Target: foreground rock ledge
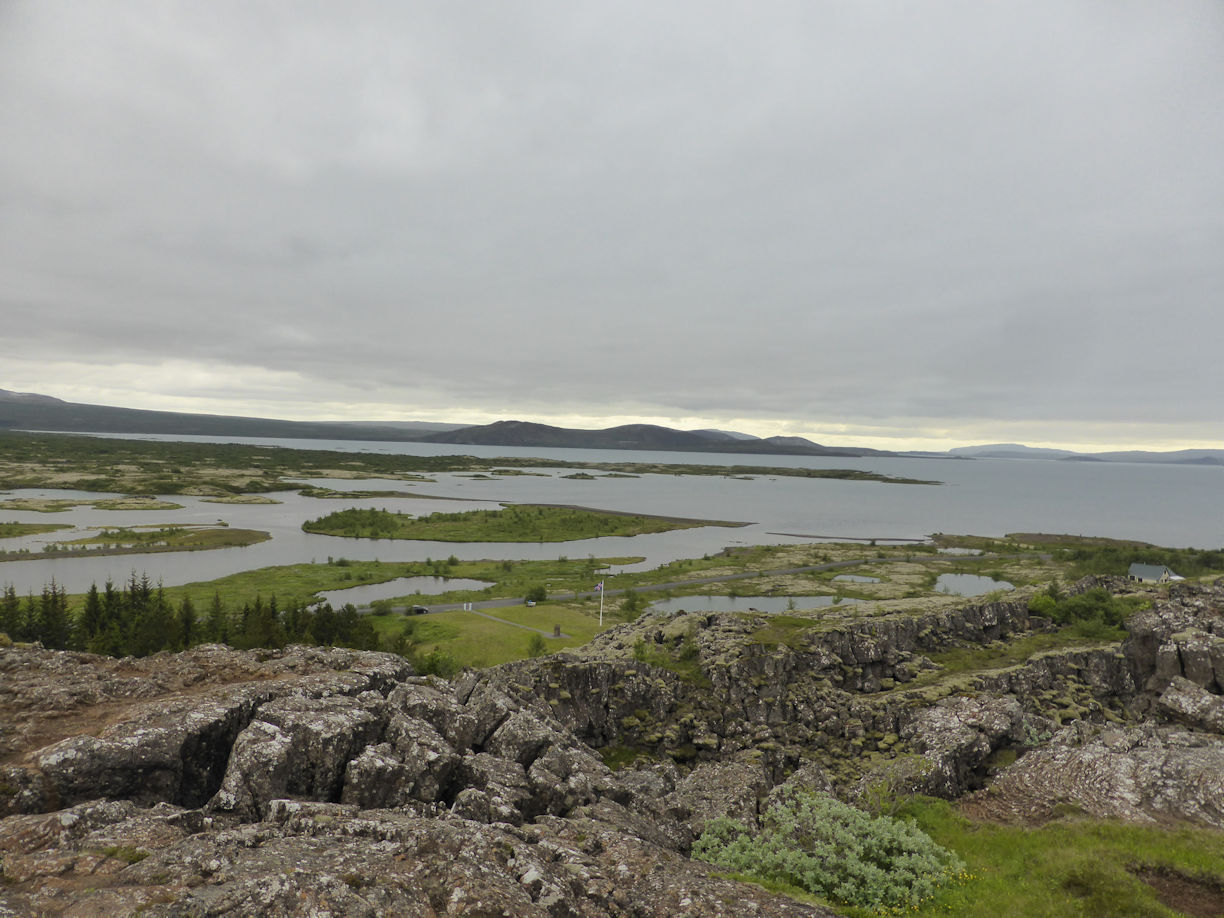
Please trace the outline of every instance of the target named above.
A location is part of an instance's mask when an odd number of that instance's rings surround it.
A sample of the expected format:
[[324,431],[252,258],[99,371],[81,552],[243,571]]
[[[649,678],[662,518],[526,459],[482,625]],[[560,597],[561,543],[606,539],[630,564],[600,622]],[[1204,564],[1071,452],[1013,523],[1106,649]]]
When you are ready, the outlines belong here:
[[[1131,619],[1125,642],[1070,646],[1000,668],[945,675],[932,660],[947,648],[993,648],[1049,625],[1029,616],[1023,599],[867,619],[790,621],[783,633],[765,616],[702,614],[641,621],[613,629],[578,651],[443,680],[415,676],[402,657],[313,647],[244,653],[213,645],[133,661],[13,646],[0,651],[0,915],[759,915],[823,915],[831,913],[722,878],[687,855],[707,819],[725,813],[752,824],[781,784],[831,791],[846,799],[878,786],[960,799],[964,811],[986,818],[1039,823],[1068,806],[1095,816],[1224,827],[1224,587],[1180,584]],[[614,774],[594,749],[646,754]]]
[[722,878],[688,858],[690,811],[667,800],[678,778],[674,768],[631,772],[622,780],[554,718],[546,702],[528,703],[473,680],[456,684],[414,676],[401,657],[297,646],[278,653],[233,651],[208,645],[182,654],[127,661],[25,648],[0,649],[0,713],[3,725],[0,915],[507,915],[826,915],[831,913]]

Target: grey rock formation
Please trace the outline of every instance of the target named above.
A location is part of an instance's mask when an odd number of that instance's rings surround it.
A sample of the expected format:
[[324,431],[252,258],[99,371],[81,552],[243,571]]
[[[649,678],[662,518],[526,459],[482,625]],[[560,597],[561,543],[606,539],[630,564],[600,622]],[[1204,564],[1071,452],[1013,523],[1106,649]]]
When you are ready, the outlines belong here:
[[971,789],[975,782],[974,771],[1001,745],[1018,743],[1023,736],[1024,714],[1021,703],[1013,696],[998,697],[986,694],[945,699],[922,712],[904,727],[900,737],[912,740],[914,749],[922,756],[928,767],[922,770],[921,785],[912,789],[946,797],[957,797]]
[[[243,653],[214,647],[126,662],[19,647],[0,648],[0,914],[297,915],[817,915],[823,911],[718,877],[687,858],[695,833],[714,815],[752,821],[782,787],[804,786],[856,799],[915,790],[965,798],[967,809],[998,818],[1041,820],[1065,808],[1142,821],[1184,820],[1224,829],[1224,701],[1220,649],[1224,641],[1223,586],[1176,588],[1131,622],[1127,643],[1077,646],[994,669],[944,675],[935,661],[948,648],[992,650],[1033,626],[1023,602],[990,603],[779,630],[767,616],[705,614],[646,620],[614,629],[577,652],[466,674],[452,683],[414,675],[402,659],[389,655],[308,648]],[[631,764],[613,772],[595,750],[602,749]]]
[[1082,723],[1063,729],[1048,746],[1028,753],[1000,775],[990,788],[974,796],[974,810],[997,818],[1028,822],[1049,819],[1062,805],[1077,808],[1092,816],[1146,822],[1187,821],[1224,829],[1224,738],[1172,728],[1142,727],[1135,728],[1093,727]]
[[[451,684],[412,676],[398,657],[298,648],[257,656],[212,648],[192,655],[163,656],[161,667],[196,667],[203,655],[228,684],[201,695],[172,690],[161,698],[141,697],[125,707],[105,699],[111,723],[98,734],[64,738],[41,748],[15,749],[5,773],[26,783],[4,785],[8,817],[0,821],[1,909],[17,914],[270,915],[643,915],[702,914],[820,915],[823,911],[720,878],[685,857],[693,835],[678,817],[688,812],[663,800],[680,778],[674,767],[627,771],[623,782],[536,698],[514,696],[479,678]],[[47,660],[60,680],[90,682],[99,658],[8,648],[3,663],[23,670]],[[65,691],[69,708],[86,708],[104,696]],[[162,674],[163,686],[178,688],[182,681]],[[260,679],[262,662],[278,677]]]
[[718,816],[728,816],[755,827],[764,801],[774,786],[770,775],[759,756],[743,756],[727,762],[707,762],[697,765],[676,787],[668,800],[677,811],[687,813],[689,825],[695,835],[700,834],[706,822]]
[[1180,677],[1173,677],[1157,700],[1158,709],[1172,719],[1203,731],[1224,735],[1224,696],[1211,693],[1194,682]]

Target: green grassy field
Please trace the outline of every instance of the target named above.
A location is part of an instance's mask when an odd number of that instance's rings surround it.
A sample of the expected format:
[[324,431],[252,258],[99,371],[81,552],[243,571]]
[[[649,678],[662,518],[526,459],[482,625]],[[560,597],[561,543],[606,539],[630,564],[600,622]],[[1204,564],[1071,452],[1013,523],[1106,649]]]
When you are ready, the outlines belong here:
[[1200,884],[1198,899],[1206,909],[1192,914],[1213,915],[1224,913],[1224,833],[1190,827],[1159,827],[1091,819],[1073,813],[1040,827],[1002,825],[970,821],[945,801],[918,799],[903,807],[902,814],[916,819],[919,826],[938,842],[956,852],[965,862],[973,879],[943,892],[934,902],[914,914],[1021,918],[1170,918],[1186,914],[1161,903],[1155,889],[1139,877],[1166,875],[1194,879],[1215,878]]
[[[544,641],[545,652],[550,653],[586,643],[599,631],[597,619],[564,606],[546,603],[533,607],[508,607],[489,610],[488,614],[504,621],[495,621],[472,612],[459,611],[432,613],[426,616],[409,616],[397,614],[371,616],[370,620],[380,634],[392,639],[399,634],[410,635],[417,651],[423,654],[439,651],[449,655],[461,665],[483,667],[527,658],[530,654],[530,643],[534,632],[508,622],[547,632]],[[550,637],[555,625],[560,625],[565,638]]]
[[630,536],[710,525],[732,526],[737,524],[715,521],[681,520],[661,517],[623,514],[565,507],[513,505],[499,510],[477,510],[455,513],[435,513],[420,518],[384,510],[349,508],[304,523],[302,527],[307,532],[346,537],[456,542],[558,542],[610,536]]
[[92,506],[98,509],[119,511],[132,510],[174,510],[183,508],[181,504],[153,499],[148,497],[132,496],[134,497],[93,499],[89,500],[34,498],[16,498],[0,501],[0,509],[16,510],[51,513],[68,511],[78,506]]
[[118,548],[138,547],[148,551],[184,551],[243,546],[253,544],[270,539],[269,533],[257,530],[223,527],[200,527],[192,525],[182,526],[120,528],[104,530],[97,535],[55,543],[69,548],[96,546]]
[[922,905],[883,911],[833,904],[782,882],[763,882],[758,885],[808,903],[822,905],[849,918],[873,918],[880,915],[942,916],[949,918],[1184,918],[1188,915],[1209,918],[1224,914],[1224,833],[1190,826],[1154,826],[1090,818],[1074,812],[1041,826],[1022,826],[970,820],[952,802],[916,797],[902,805],[899,817],[912,820],[935,841],[961,857],[966,869]]
[[9,522],[0,522],[0,538],[12,538],[55,531],[72,527],[66,525],[50,524],[22,523],[11,521]]
[[580,462],[532,457],[420,456],[260,447],[251,445],[124,440],[76,435],[0,431],[0,488],[73,488],[129,494],[181,494],[219,496],[296,490],[303,478],[375,478],[419,481],[436,472],[511,474],[515,469],[586,469],[613,478],[648,474],[691,475],[744,478],[758,476],[842,479],[907,484],[938,484],[933,482],[891,477],[855,469],[804,469],[765,465],[747,466],[619,462]]
[[[293,602],[315,602],[316,593],[385,582],[396,578],[421,576],[472,579],[492,582],[494,586],[480,590],[457,590],[423,597],[416,593],[391,599],[394,605],[411,604],[426,599],[430,602],[459,602],[501,597],[520,598],[533,586],[546,585],[549,592],[590,590],[608,565],[628,564],[641,559],[632,557],[615,557],[534,561],[474,561],[442,560],[419,562],[362,561],[339,558],[317,563],[305,563],[254,569],[216,579],[165,588],[166,597],[176,603],[188,596],[197,607],[205,607],[216,593],[227,608],[236,608],[260,595],[266,599],[275,595],[282,608]],[[74,608],[83,597],[72,597]]]

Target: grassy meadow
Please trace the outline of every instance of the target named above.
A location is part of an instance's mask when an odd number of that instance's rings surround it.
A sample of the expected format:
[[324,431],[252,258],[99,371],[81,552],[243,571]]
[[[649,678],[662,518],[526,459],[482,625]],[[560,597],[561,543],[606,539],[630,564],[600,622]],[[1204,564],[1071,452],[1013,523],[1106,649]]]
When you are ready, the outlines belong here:
[[304,523],[302,527],[307,532],[344,537],[454,542],[559,542],[611,536],[631,536],[711,525],[734,526],[739,524],[715,521],[689,520],[591,510],[582,508],[527,505],[510,505],[498,510],[476,510],[454,513],[438,512],[422,517],[376,509],[348,508]]

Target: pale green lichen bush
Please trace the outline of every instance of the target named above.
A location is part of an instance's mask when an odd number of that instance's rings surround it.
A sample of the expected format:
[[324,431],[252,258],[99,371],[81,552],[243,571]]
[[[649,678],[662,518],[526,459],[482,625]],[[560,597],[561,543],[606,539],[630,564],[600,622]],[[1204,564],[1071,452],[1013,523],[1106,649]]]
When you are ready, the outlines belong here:
[[760,832],[754,835],[744,824],[726,817],[711,820],[693,847],[693,857],[763,881],[788,884],[841,903],[879,911],[914,907],[932,898],[938,888],[964,874],[964,865],[956,855],[938,845],[911,822],[868,814],[825,794],[797,791],[784,795],[762,816]]

